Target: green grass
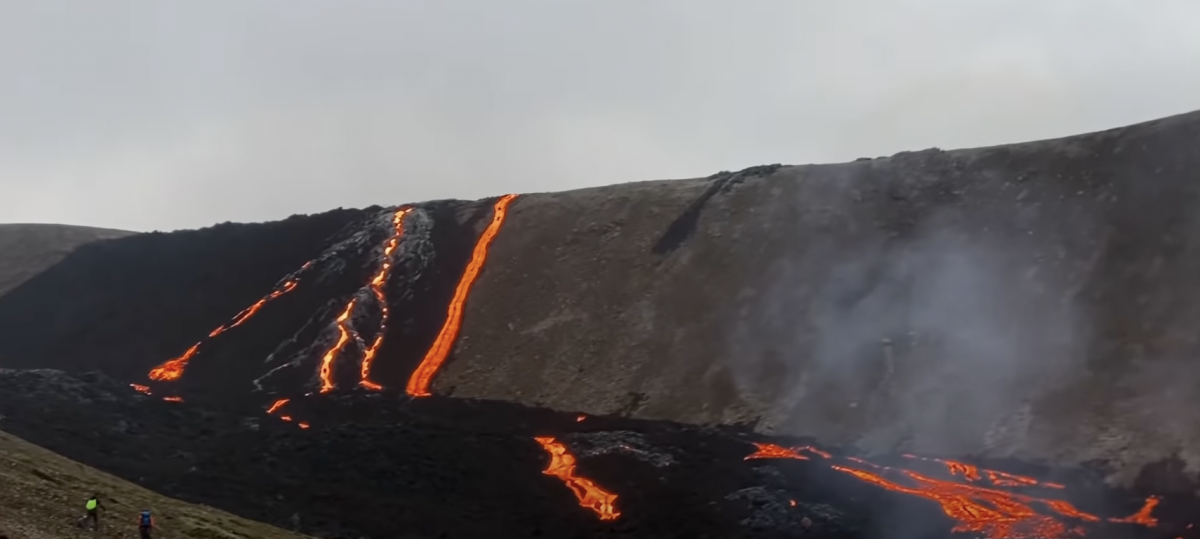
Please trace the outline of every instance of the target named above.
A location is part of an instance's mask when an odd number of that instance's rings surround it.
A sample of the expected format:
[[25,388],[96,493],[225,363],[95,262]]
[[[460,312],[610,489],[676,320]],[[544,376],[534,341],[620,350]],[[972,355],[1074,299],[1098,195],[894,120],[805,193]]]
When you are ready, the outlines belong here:
[[[155,515],[156,539],[302,539],[306,536],[242,518],[205,506],[187,503],[160,495],[139,486],[62,457],[9,434],[0,431],[0,531],[12,539],[104,538],[109,539],[137,537],[137,516],[142,509],[150,509]],[[84,501],[94,492],[99,492],[106,510],[101,513],[102,530],[97,534],[77,528],[74,523],[84,514]]]

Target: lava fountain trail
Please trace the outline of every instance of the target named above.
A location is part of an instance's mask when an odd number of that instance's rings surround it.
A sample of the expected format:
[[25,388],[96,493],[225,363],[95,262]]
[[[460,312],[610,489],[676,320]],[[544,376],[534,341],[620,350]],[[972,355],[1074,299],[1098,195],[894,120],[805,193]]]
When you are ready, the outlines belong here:
[[[314,261],[310,260],[294,272],[267,295],[238,313],[226,324],[219,326],[208,334],[209,339],[214,338],[227,331],[243,324],[254,316],[268,303],[294,290],[299,285],[299,280],[296,276],[311,267]],[[150,371],[147,376],[153,381],[176,381],[182,377],[188,363],[198,352],[203,341],[194,344],[182,355],[164,362]]]
[[379,349],[383,342],[389,317],[388,301],[384,290],[393,264],[390,258],[392,254],[396,249],[403,234],[403,221],[405,217],[413,209],[405,208],[396,212],[393,218],[394,235],[390,238],[385,248],[382,262],[379,270],[370,282],[370,287],[380,306],[381,312],[380,324],[375,339],[364,353],[361,364],[361,378],[360,385],[365,388],[377,391],[383,388],[370,380],[370,372],[372,363]]
[[510,194],[502,197],[494,204],[493,220],[483,232],[474,249],[469,263],[457,286],[453,297],[450,303],[446,320],[434,343],[409,379],[406,390],[410,396],[423,397],[431,395],[429,390],[434,377],[449,354],[460,330],[464,307],[471,287],[485,263],[490,243],[498,233],[505,219],[509,205],[518,195]]
[[[1154,527],[1157,522],[1150,514],[1157,503],[1157,497],[1149,498],[1142,509],[1130,517],[1102,519],[1098,516],[1079,510],[1068,501],[1043,498],[1002,490],[998,487],[1038,487],[1061,488],[1056,484],[1043,484],[1032,478],[991,470],[981,470],[974,466],[959,462],[903,455],[907,458],[943,463],[951,475],[973,482],[980,481],[986,476],[994,486],[987,487],[936,479],[913,471],[874,464],[860,458],[850,457],[844,460],[860,466],[833,464],[831,468],[873,485],[895,492],[921,497],[938,503],[945,514],[957,522],[952,531],[974,533],[989,539],[1054,539],[1086,535],[1083,525],[1071,525],[1060,517],[1091,524],[1106,521]],[[805,449],[831,461],[832,455],[808,446],[792,448],[756,443],[756,451],[745,460],[773,458],[789,459],[804,458],[797,451]],[[1044,507],[1059,517],[1039,513],[1034,506]]]
[[563,481],[572,491],[578,499],[581,506],[595,511],[601,520],[615,520],[621,515],[614,506],[617,496],[597,486],[590,480],[575,475],[576,459],[567,449],[564,444],[556,441],[554,437],[534,437],[550,455],[552,459],[543,473],[557,477]]

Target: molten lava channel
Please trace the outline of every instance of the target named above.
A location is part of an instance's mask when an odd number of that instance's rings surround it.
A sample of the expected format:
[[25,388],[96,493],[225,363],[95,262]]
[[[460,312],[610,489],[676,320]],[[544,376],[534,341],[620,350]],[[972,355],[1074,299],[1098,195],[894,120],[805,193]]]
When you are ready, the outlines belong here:
[[471,288],[486,260],[489,245],[498,233],[506,217],[508,206],[517,195],[509,194],[500,198],[494,205],[493,219],[479,239],[474,249],[469,263],[457,286],[449,306],[446,320],[439,334],[423,359],[411,376],[406,389],[409,396],[420,397],[429,396],[432,380],[446,359],[456,340],[460,329],[464,306]]
[[388,241],[385,247],[380,268],[370,282],[370,287],[380,306],[381,312],[380,324],[375,338],[371,344],[364,353],[361,364],[361,378],[360,385],[368,389],[377,391],[383,388],[370,380],[370,372],[372,363],[383,342],[386,331],[389,314],[388,302],[385,291],[387,281],[393,266],[391,256],[398,246],[403,233],[403,221],[406,215],[411,212],[411,208],[405,208],[396,212],[393,217],[393,225],[394,233]]
[[[384,340],[390,312],[385,291],[387,281],[394,264],[391,258],[398,247],[403,233],[403,220],[412,211],[411,207],[398,209],[392,216],[393,233],[384,244],[379,268],[368,282],[367,286],[375,297],[381,309],[380,324],[373,342],[365,348],[360,367],[361,379],[359,385],[370,390],[381,390],[382,386],[370,380],[370,372],[372,364]],[[353,312],[357,299],[351,299],[337,320],[339,339],[323,356],[319,371],[322,386],[321,393],[326,393],[334,389],[333,372],[333,364],[353,332],[346,323]]]
[[350,339],[350,331],[346,323],[350,317],[357,299],[351,299],[336,320],[336,322],[339,332],[339,338],[335,343],[324,355],[322,359],[319,374],[322,385],[320,392],[326,393],[334,389],[335,385],[333,381],[333,361],[345,345]]
[[[895,492],[921,497],[938,503],[945,514],[957,522],[952,531],[974,533],[989,539],[1053,539],[1085,535],[1085,529],[1079,525],[1069,525],[1061,517],[1089,523],[1101,522],[1101,518],[1078,509],[1065,500],[1046,499],[1002,490],[998,487],[1036,487],[1063,488],[1057,484],[1040,482],[1032,478],[991,470],[982,470],[972,465],[953,461],[904,455],[908,458],[943,463],[952,476],[964,478],[969,482],[980,482],[986,476],[993,486],[987,487],[936,479],[913,471],[877,465],[856,457],[849,457],[844,460],[860,466],[832,465],[832,469],[845,473],[865,482]],[[832,455],[808,446],[801,448],[786,448],[771,444],[755,443],[756,449],[746,460],[767,458],[804,459],[797,451],[804,449],[831,460]],[[1158,523],[1151,513],[1159,499],[1152,496],[1141,510],[1128,518],[1109,518],[1108,522],[1136,524],[1151,527]],[[1059,517],[1039,513],[1034,507],[1043,507]],[[875,471],[866,471],[861,467],[868,467]]]
[[594,484],[591,480],[575,476],[576,459],[567,449],[564,444],[558,442],[552,437],[534,437],[550,455],[552,459],[543,473],[557,477],[573,492],[579,501],[580,506],[590,509],[597,513],[601,520],[615,520],[620,516],[620,512],[615,509],[614,504],[618,496],[608,492]]
[[283,398],[276,401],[270,406],[266,412],[269,415],[277,411],[283,406],[289,402],[289,399]]
[[[214,338],[227,331],[243,324],[254,316],[268,303],[294,290],[299,285],[299,277],[287,280],[280,284],[267,295],[235,315],[229,323],[219,326],[208,334],[209,339]],[[181,378],[189,361],[197,354],[203,341],[194,344],[182,355],[164,362],[150,371],[147,376],[153,381],[174,381]],[[302,267],[291,275],[297,275],[308,269],[315,262],[310,260],[301,266]]]

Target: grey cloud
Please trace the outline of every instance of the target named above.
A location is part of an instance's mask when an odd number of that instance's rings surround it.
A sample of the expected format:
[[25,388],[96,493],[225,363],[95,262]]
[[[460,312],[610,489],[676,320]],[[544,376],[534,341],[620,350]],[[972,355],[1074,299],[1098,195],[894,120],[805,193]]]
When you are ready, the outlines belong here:
[[825,3],[786,0],[561,2],[552,0],[349,2],[282,0],[194,2],[45,0],[0,3],[0,184],[0,222],[59,222],[141,230],[195,227],[226,220],[268,220],[299,212],[449,197],[475,198],[513,191],[544,191],[657,178],[697,176],[757,164],[837,161],[935,146],[947,148],[1013,142],[1106,128],[1200,108],[1200,36],[1194,31],[1200,5],[1189,0],[1087,2],[910,0]]

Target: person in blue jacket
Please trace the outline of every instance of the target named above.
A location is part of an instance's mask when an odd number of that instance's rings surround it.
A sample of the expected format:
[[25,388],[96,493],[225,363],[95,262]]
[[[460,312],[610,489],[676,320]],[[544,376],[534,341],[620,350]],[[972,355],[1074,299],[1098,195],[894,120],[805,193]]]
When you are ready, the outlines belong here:
[[140,537],[143,539],[151,539],[151,534],[154,524],[153,518],[149,510],[143,510],[139,516],[139,527]]

